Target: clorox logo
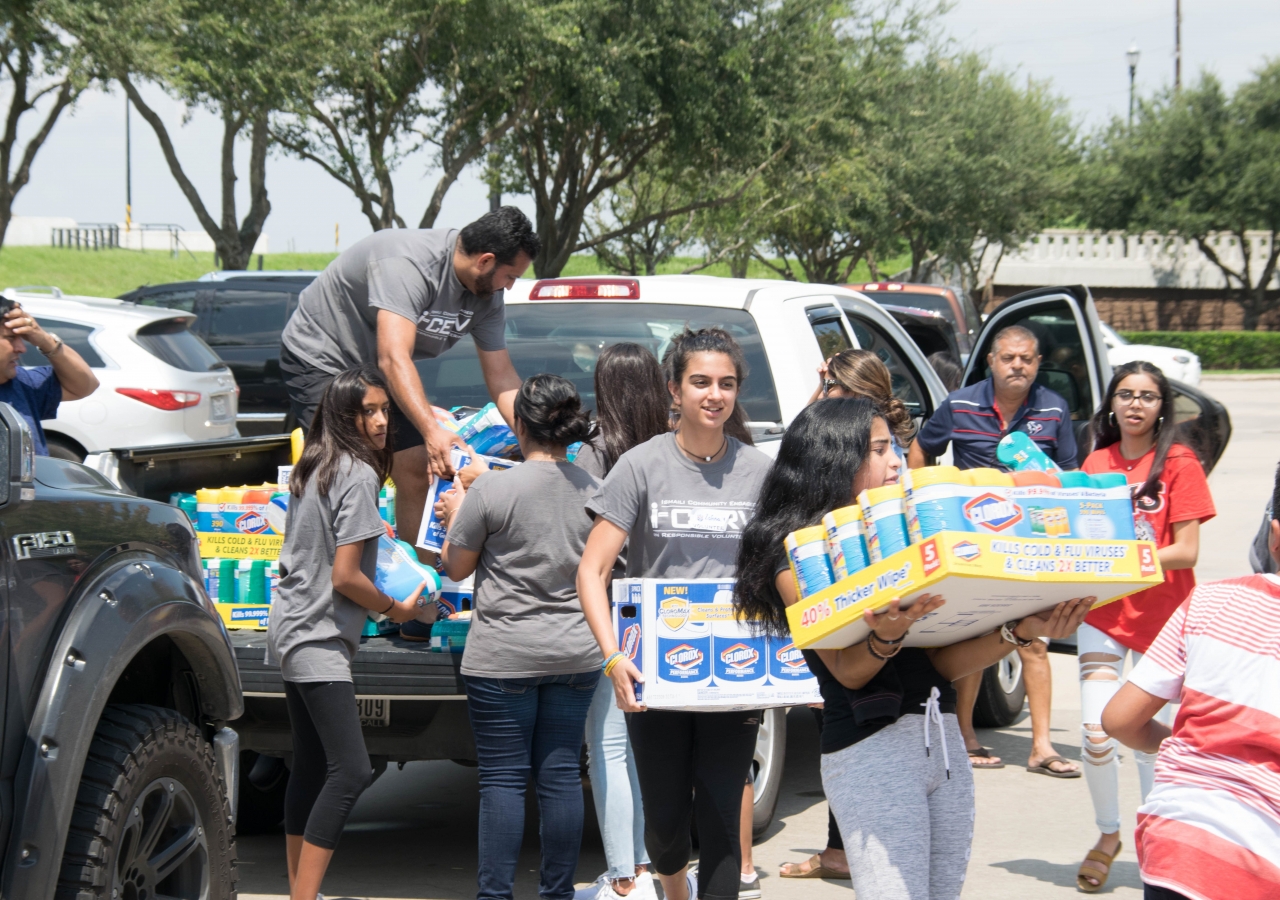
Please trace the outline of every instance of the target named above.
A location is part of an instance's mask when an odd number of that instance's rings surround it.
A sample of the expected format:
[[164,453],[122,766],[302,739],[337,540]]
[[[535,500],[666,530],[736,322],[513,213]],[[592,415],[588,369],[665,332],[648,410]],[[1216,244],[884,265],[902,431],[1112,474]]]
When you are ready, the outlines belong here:
[[641,633],[640,625],[636,624],[632,624],[625,629],[623,635],[623,643],[621,649],[629,659],[634,660],[636,656],[640,641]]
[[775,653],[778,662],[789,668],[796,669],[806,666],[802,651],[793,644],[789,644],[778,649]]
[[1022,510],[1016,503],[1002,496],[991,493],[984,493],[964,505],[965,516],[974,524],[995,532],[1000,532],[1022,520]]
[[695,668],[702,664],[704,657],[702,651],[695,647],[688,644],[681,644],[668,651],[665,656],[666,662],[674,668],[684,670]]
[[236,519],[236,530],[242,533],[258,534],[264,532],[269,529],[269,524],[263,515],[255,512],[246,512]]
[[677,630],[687,623],[690,613],[690,605],[687,597],[675,597],[659,602],[659,617],[670,630]]
[[979,546],[969,541],[962,541],[952,548],[954,555],[963,560],[970,561],[978,558],[981,554],[981,550]]
[[721,652],[721,661],[727,666],[738,669],[746,668],[754,665],[759,661],[760,653],[754,648],[741,642],[727,648]]

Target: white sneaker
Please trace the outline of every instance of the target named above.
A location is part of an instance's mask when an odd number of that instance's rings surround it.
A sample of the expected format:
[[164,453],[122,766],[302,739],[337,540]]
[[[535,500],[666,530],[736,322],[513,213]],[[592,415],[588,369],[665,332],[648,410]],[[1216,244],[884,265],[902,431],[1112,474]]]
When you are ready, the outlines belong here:
[[[626,896],[619,894],[614,888],[612,879],[605,872],[593,884],[588,887],[576,890],[574,900],[628,900],[637,896],[634,890]],[[655,895],[651,900],[657,900]]]
[[687,887],[689,900],[699,900],[697,874],[698,868],[696,864],[691,866],[687,870]]
[[635,889],[628,895],[627,900],[658,900],[654,876],[650,871],[646,871],[637,875],[635,879]]
[[758,873],[753,872],[750,877],[750,881],[740,875],[739,900],[761,900],[762,895],[760,879]]

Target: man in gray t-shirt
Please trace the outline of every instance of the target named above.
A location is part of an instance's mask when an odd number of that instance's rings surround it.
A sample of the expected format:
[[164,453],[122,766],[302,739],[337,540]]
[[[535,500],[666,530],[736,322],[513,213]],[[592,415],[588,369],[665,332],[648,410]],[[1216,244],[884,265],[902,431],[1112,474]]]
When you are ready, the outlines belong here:
[[414,360],[438,357],[466,334],[472,334],[487,388],[504,419],[512,423],[514,397],[521,384],[506,348],[503,291],[526,271],[541,245],[528,219],[516,207],[503,207],[458,230],[383,230],[365,238],[336,258],[300,296],[299,305],[283,331],[280,364],[293,412],[304,429],[308,428],[325,387],[336,374],[367,362],[380,366],[391,393],[395,458],[392,476],[398,491],[399,524],[402,534],[417,534],[431,474],[451,475],[450,448],[459,438],[436,422]]

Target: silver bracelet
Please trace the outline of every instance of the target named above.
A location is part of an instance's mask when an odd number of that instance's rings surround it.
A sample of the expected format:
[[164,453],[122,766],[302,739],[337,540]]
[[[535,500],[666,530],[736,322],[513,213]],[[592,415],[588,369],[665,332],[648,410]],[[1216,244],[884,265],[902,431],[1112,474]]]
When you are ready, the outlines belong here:
[[1034,639],[1030,640],[1024,640],[1018,637],[1014,631],[1018,623],[1016,622],[1007,622],[1000,628],[1000,634],[1003,640],[1019,647],[1025,647],[1030,646],[1034,643]]

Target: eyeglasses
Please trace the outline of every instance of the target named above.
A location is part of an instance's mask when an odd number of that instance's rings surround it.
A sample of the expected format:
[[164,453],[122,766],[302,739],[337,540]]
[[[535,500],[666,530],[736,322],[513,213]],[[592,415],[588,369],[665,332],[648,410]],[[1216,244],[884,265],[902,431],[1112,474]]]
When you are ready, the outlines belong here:
[[1145,391],[1138,393],[1128,390],[1119,390],[1114,393],[1114,398],[1122,404],[1129,405],[1136,401],[1141,407],[1152,407],[1162,402],[1162,396],[1157,393],[1149,391]]
[[840,387],[840,385],[838,381],[830,379],[824,379],[822,383],[822,392],[824,396],[833,388]]

